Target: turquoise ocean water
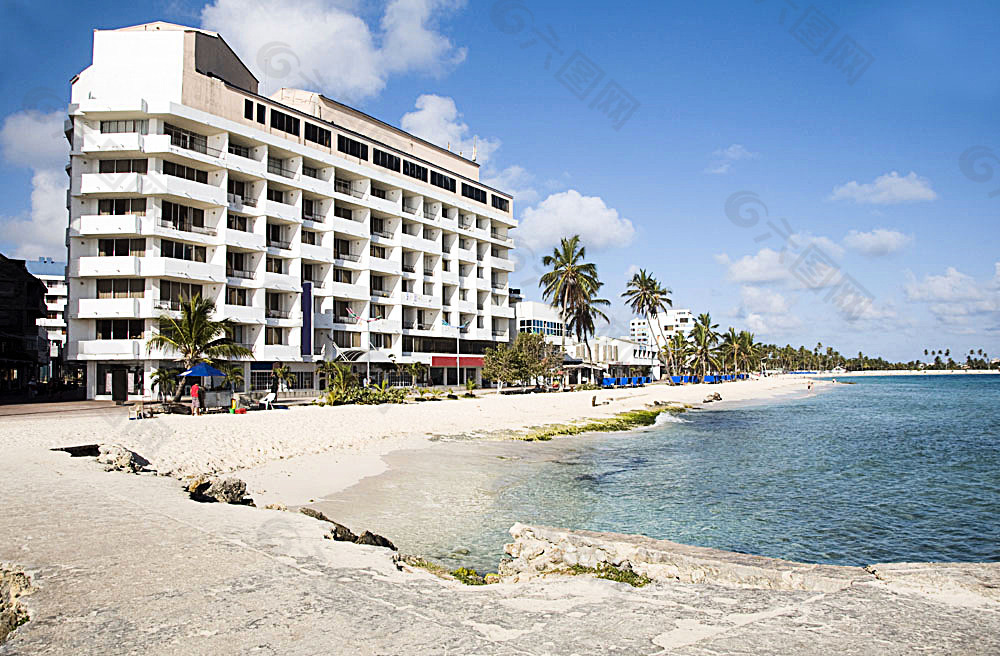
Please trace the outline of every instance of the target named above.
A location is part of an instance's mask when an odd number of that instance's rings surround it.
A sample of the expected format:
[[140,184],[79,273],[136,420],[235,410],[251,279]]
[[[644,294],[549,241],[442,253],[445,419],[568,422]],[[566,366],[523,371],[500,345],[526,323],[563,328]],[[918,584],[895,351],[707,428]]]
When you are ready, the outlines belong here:
[[857,377],[855,385],[837,385],[813,396],[692,413],[636,432],[575,437],[545,443],[447,442],[428,449],[390,454],[390,473],[371,478],[319,505],[343,522],[384,533],[405,552],[494,571],[513,522],[640,534],[691,544],[808,562],[858,565],[890,561],[1000,561],[1000,376]]

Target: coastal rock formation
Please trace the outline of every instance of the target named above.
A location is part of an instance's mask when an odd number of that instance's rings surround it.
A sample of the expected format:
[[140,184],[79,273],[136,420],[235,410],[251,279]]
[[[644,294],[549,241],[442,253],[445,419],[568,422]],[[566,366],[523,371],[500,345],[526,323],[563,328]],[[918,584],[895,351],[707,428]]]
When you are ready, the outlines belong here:
[[19,569],[8,565],[0,564],[0,644],[4,643],[10,633],[29,620],[28,613],[21,602],[20,597],[31,594],[34,590],[29,576]]
[[382,536],[370,532],[366,530],[355,542],[361,544],[387,548],[393,551],[397,551],[397,549],[393,543]]
[[862,568],[807,564],[686,545],[640,536],[530,526],[516,524],[509,530],[515,541],[505,546],[505,551],[513,558],[500,562],[499,575],[504,582],[521,582],[549,573],[568,573],[574,568],[598,569],[608,565],[656,581],[703,583],[744,588],[830,592],[843,589],[858,581],[871,579],[871,575]]
[[144,470],[150,463],[145,459],[136,453],[121,446],[112,444],[113,445],[100,445],[98,448],[97,463],[105,465],[105,471],[120,471],[137,474]]
[[246,483],[238,478],[230,478],[222,479],[214,478],[206,474],[202,474],[191,478],[184,487],[192,499],[201,502],[214,502],[244,505],[252,505],[252,500],[246,500]]
[[328,534],[323,537],[330,539],[337,541],[352,542],[357,542],[358,538],[349,528],[329,518],[324,513],[307,507],[299,509],[301,513],[315,519],[333,524],[333,526]]

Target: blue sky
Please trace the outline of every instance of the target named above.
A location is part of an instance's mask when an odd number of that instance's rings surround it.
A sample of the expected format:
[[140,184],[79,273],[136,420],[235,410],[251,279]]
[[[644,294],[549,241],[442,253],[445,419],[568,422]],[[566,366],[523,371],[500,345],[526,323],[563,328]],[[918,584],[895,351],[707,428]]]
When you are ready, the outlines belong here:
[[[33,154],[28,128],[68,100],[69,79],[90,63],[92,31],[160,19],[216,29],[253,68],[270,70],[268,86],[308,86],[466,153],[475,139],[484,177],[515,192],[523,265],[513,278],[529,297],[537,297],[537,267],[530,256],[548,251],[559,235],[578,230],[600,270],[607,298],[617,299],[633,267],[646,267],[673,290],[675,306],[710,312],[720,324],[753,329],[762,341],[827,346],[903,359],[922,357],[923,348],[978,349],[1000,356],[999,228],[1000,142],[996,119],[1000,74],[995,64],[1000,5],[981,1],[952,6],[928,2],[838,3],[777,0],[696,3],[568,2],[397,0],[376,3],[212,0],[208,2],[153,2],[140,7],[106,3],[4,3],[0,147],[0,250],[30,257],[46,247],[45,236],[25,236],[56,212],[58,153]],[[638,103],[634,113],[609,117],[607,102],[617,88]],[[620,312],[609,332],[622,333],[628,316]],[[762,213],[756,225],[741,227],[752,208]]]

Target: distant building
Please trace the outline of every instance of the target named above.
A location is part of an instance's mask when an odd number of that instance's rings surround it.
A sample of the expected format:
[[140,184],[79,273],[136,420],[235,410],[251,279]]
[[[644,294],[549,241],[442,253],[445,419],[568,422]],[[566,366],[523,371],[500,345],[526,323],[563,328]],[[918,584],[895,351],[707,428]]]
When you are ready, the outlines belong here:
[[40,368],[48,365],[49,349],[46,329],[38,326],[37,321],[46,315],[45,294],[46,286],[28,271],[23,260],[10,259],[0,254],[0,393],[17,393],[27,390],[30,382],[38,380]]
[[559,309],[546,303],[531,301],[521,301],[515,305],[515,314],[517,322],[517,332],[541,334],[545,336],[546,341],[552,344],[570,346],[576,342],[568,331]]
[[[660,364],[656,351],[648,345],[622,338],[597,336],[590,340],[590,347],[592,355],[592,362],[602,366],[608,376],[614,377],[637,376],[650,376],[655,379],[660,378]],[[571,354],[582,360],[587,360],[587,346],[582,343],[575,343]]]
[[[687,334],[694,327],[694,317],[690,309],[672,309],[651,317],[648,322],[645,318],[635,318],[630,321],[630,338],[639,343],[649,345],[655,343],[661,348],[664,344],[664,339],[669,340],[676,334],[680,333]],[[651,323],[654,335],[651,340],[649,333]]]
[[26,262],[26,269],[46,286],[45,302],[47,314],[37,320],[37,324],[46,330],[47,334],[50,362],[46,370],[41,373],[41,380],[47,380],[61,376],[62,358],[67,338],[67,325],[65,316],[67,301],[66,263],[43,257],[37,260]]

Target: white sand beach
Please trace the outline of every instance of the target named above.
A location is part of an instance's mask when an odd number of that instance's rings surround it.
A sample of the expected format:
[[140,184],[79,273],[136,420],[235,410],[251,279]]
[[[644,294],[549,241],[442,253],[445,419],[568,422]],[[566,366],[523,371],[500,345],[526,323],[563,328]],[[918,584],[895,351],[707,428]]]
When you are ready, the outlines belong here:
[[144,456],[160,474],[178,477],[208,473],[234,473],[245,480],[258,506],[278,502],[289,506],[306,504],[324,494],[336,492],[385,470],[381,457],[394,450],[426,446],[433,435],[469,435],[496,436],[550,424],[610,416],[657,402],[700,403],[707,395],[717,392],[724,398],[715,407],[737,402],[762,401],[782,395],[806,392],[807,379],[801,376],[781,376],[722,384],[672,386],[659,384],[639,388],[540,394],[502,395],[482,393],[475,399],[446,400],[379,406],[298,407],[236,415],[223,414],[194,417],[170,415],[144,420],[129,420],[127,408],[86,415],[14,417],[0,421],[0,445],[7,449],[46,448],[86,444],[119,444]]

